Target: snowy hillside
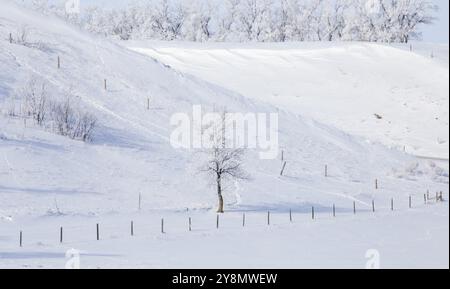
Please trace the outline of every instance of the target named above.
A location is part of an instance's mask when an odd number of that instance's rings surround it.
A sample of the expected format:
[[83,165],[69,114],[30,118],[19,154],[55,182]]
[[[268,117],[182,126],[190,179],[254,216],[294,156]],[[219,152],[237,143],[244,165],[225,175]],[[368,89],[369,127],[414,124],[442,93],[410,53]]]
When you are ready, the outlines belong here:
[[449,135],[449,90],[448,45],[430,45],[418,43],[412,43],[414,52],[410,53],[410,45],[395,45],[395,48],[386,45],[357,43],[339,43],[259,44],[195,44],[156,42],[127,42],[123,44],[151,56],[180,70],[197,76],[255,99],[267,102],[284,110],[308,116],[353,134],[386,144],[419,156],[446,159],[448,167]]
[[[351,253],[345,265],[336,261],[355,247],[349,236],[357,235],[361,251],[376,245],[393,254],[386,263],[387,267],[413,267],[411,260],[419,260],[415,266],[440,267],[448,265],[448,250],[439,247],[448,242],[448,222],[438,223],[436,219],[448,219],[448,203],[423,206],[423,195],[427,190],[448,192],[448,172],[434,163],[336,129],[366,119],[368,127],[356,126],[348,132],[364,135],[371,128],[375,134],[385,134],[376,124],[389,127],[386,123],[400,107],[387,109],[381,104],[397,90],[385,83],[390,76],[371,75],[375,80],[364,88],[364,71],[350,60],[340,58],[342,69],[339,79],[328,82],[323,81],[336,75],[331,71],[323,70],[323,53],[341,57],[349,49],[379,70],[382,64],[365,56],[366,45],[339,45],[335,50],[311,49],[296,56],[311,70],[297,69],[308,85],[303,85],[293,76],[288,86],[278,83],[276,98],[270,82],[252,75],[256,69],[243,70],[256,55],[227,52],[227,57],[257,89],[242,91],[237,79],[232,77],[236,70],[219,71],[223,76],[196,73],[199,66],[185,67],[195,50],[177,51],[179,66],[173,64],[174,55],[162,60],[162,50],[156,49],[158,61],[114,43],[86,34],[52,17],[42,16],[1,0],[0,19],[0,206],[0,267],[63,267],[65,250],[74,247],[85,251],[87,267],[190,267],[201,266],[224,267],[356,267],[364,265],[364,252]],[[169,141],[172,130],[169,119],[176,113],[192,114],[193,105],[202,105],[206,112],[225,106],[227,111],[263,113],[279,111],[279,157],[273,160],[261,160],[257,151],[248,151],[243,164],[251,179],[229,183],[224,194],[227,212],[224,221],[228,235],[207,229],[215,221],[216,193],[211,179],[198,170],[203,160],[197,151],[174,149]],[[48,97],[53,101],[63,101],[69,94],[81,109],[96,116],[98,123],[91,142],[86,143],[56,134],[51,124],[38,126],[32,119],[11,115],[11,106],[21,106],[20,98],[30,79],[36,79],[47,84]],[[236,259],[251,244],[254,254],[272,244],[256,217],[263,223],[268,210],[274,213],[274,224],[291,209],[299,219],[308,220],[312,205],[316,209],[317,219],[333,224],[328,218],[331,204],[336,204],[339,214],[345,215],[335,229],[340,231],[353,223],[348,236],[340,235],[345,244],[341,251],[324,252],[322,247],[312,248],[309,254],[291,251],[299,231],[306,246],[318,241],[332,250],[329,238],[322,238],[330,228],[304,223],[296,231],[281,222],[278,228],[280,241],[286,243],[272,263]],[[443,135],[443,129],[448,127],[448,100],[440,90],[448,88],[448,82],[442,83],[442,74],[448,73],[448,67],[436,65],[431,71],[421,72],[427,85],[411,92],[413,96],[424,93],[428,99],[412,99],[411,109],[428,105],[430,112],[426,117],[438,116],[433,130],[429,130],[429,121],[400,117],[385,138],[390,139],[410,120],[410,127],[420,126],[421,139],[417,140],[417,146],[436,151],[441,158],[445,145],[448,153],[448,133]],[[196,250],[183,250],[177,259],[164,254],[171,250],[181,250],[186,235],[179,233],[191,211],[199,222],[188,242],[206,250],[197,263],[187,261]],[[376,228],[392,232],[414,228],[384,242],[373,242],[372,236],[359,233]],[[233,230],[231,224],[240,222],[242,212],[253,214],[255,219],[249,218],[249,227],[254,226],[245,236],[245,242],[237,242],[241,230]],[[372,216],[355,219],[351,214],[353,201],[367,216],[373,200],[379,205],[380,219]],[[349,95],[341,112],[332,108],[343,102],[336,99],[337,91],[323,99],[317,98],[326,84],[327,91],[342,90]],[[114,231],[119,227],[125,231],[131,218],[138,222],[136,243]],[[90,227],[99,222],[108,226],[102,233],[103,244],[89,241]],[[349,82],[380,99],[375,104],[356,99],[357,91],[348,88]],[[176,233],[157,237],[160,218],[165,216]],[[213,244],[232,239],[224,247],[224,260],[212,258]],[[372,47],[373,53],[389,55],[393,60],[404,53],[394,49]],[[56,244],[54,234],[59,226],[65,226],[67,243]],[[417,56],[415,63],[403,58],[401,64],[409,64],[421,69],[430,61]],[[209,59],[223,65],[224,59],[211,50],[201,50]],[[270,65],[260,58],[259,72],[269,78]],[[400,93],[418,78],[398,79]],[[405,213],[409,195],[422,207]],[[286,58],[282,64],[288,77],[295,63]],[[399,212],[392,216],[389,207],[390,198],[396,199]],[[20,229],[25,233],[25,246],[18,249],[17,236]],[[426,259],[420,249],[425,243],[435,244]],[[285,174],[281,176],[281,150],[287,163]],[[440,146],[426,142],[428,138],[442,138]],[[305,103],[292,101],[291,89],[298,89],[296,96]],[[397,249],[410,239],[414,239],[405,252]],[[373,121],[373,113],[383,113],[383,121]],[[161,250],[149,251],[145,248],[149,242]],[[193,76],[176,70],[168,65],[197,74]],[[434,232],[427,241],[421,238],[427,232]],[[324,114],[314,113],[320,102]],[[330,113],[336,113],[332,125],[322,123],[334,118]],[[393,89],[389,95],[377,94],[384,90]],[[385,220],[393,220],[392,227],[386,228]],[[348,110],[353,107],[357,109],[351,118]],[[412,220],[414,224],[405,228],[403,224]],[[21,43],[17,41],[18,36],[26,34]],[[328,177],[323,176],[325,165],[328,169]],[[436,77],[435,85],[431,85],[430,77]],[[300,232],[311,232],[310,239]],[[135,248],[124,253],[124,246]],[[219,83],[225,88],[212,84],[208,80]],[[408,140],[409,134],[398,136]],[[230,83],[222,83],[227,76]],[[15,39],[10,43],[9,34]]]

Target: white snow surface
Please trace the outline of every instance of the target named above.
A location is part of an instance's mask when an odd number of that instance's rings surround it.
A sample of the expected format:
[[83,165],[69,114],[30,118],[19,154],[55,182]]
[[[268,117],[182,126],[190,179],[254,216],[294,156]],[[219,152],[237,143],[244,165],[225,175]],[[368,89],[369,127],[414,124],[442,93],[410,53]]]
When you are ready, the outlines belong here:
[[[266,50],[256,55],[238,53],[220,48],[220,58],[213,60],[216,49],[200,49],[204,55],[193,58],[188,54],[201,52],[186,45],[186,54],[181,53],[180,43],[171,48],[179,57],[179,65],[174,65],[174,54],[162,60],[162,43],[154,44],[159,61],[105,40],[93,37],[49,16],[44,17],[1,0],[0,23],[0,268],[64,268],[66,249],[75,248],[82,251],[81,264],[83,268],[233,268],[237,267],[254,268],[364,268],[368,249],[380,250],[382,268],[448,268],[448,202],[424,204],[423,195],[426,191],[442,191],[448,200],[448,171],[433,161],[420,159],[385,143],[406,120],[417,126],[417,144],[426,156],[444,157],[442,146],[448,147],[448,109],[448,96],[440,92],[448,89],[448,82],[442,82],[442,74],[448,75],[448,64],[415,55],[406,56],[402,50],[367,44],[339,44],[334,48],[290,48],[309,70],[291,69],[299,64],[288,59],[278,64],[291,78],[289,85],[278,82],[278,97],[268,97],[270,81],[247,75],[259,70],[267,76],[274,62],[267,63],[257,55],[279,53],[277,60],[284,58],[281,52]],[[215,229],[216,194],[210,180],[198,170],[202,159],[197,152],[176,150],[170,146],[170,117],[177,112],[191,113],[193,104],[200,104],[208,110],[225,105],[228,111],[245,112],[280,112],[280,143],[288,163],[285,176],[280,178],[281,160],[260,160],[256,151],[250,151],[245,157],[245,166],[252,179],[229,184],[225,193],[227,213],[222,216],[220,230]],[[9,98],[25,84],[32,74],[50,82],[52,96],[61,99],[70,92],[78,96],[80,104],[99,118],[99,125],[92,143],[84,143],[59,136],[46,129],[7,115]],[[419,120],[401,110],[402,104],[392,97],[396,93],[406,98],[405,87],[411,95],[410,109],[428,107],[430,113]],[[27,46],[8,43],[9,32],[14,34],[25,24],[30,31]],[[382,58],[401,59],[405,76],[398,79],[396,90],[389,76],[394,65]],[[372,103],[356,99],[356,91],[349,89],[348,82],[371,94]],[[397,108],[400,114],[388,134],[384,129]],[[223,52],[237,68],[224,71],[218,68],[224,65]],[[247,90],[242,92],[234,73],[248,79]],[[352,130],[344,125],[366,118],[367,126],[359,125]],[[345,92],[346,97],[336,91],[328,97],[319,90],[325,87]],[[304,105],[291,100],[291,93],[296,87]],[[377,111],[385,117],[379,128],[372,118]],[[95,241],[95,223],[101,223],[101,241]],[[194,231],[188,232],[186,226],[188,215],[194,219]],[[129,237],[130,220],[136,223],[136,237]],[[198,62],[203,58],[209,58],[204,64],[205,75],[199,73]],[[425,140],[440,137],[446,142],[437,146]],[[166,234],[160,234],[159,224],[163,216],[166,222]],[[336,204],[338,216],[335,220],[330,214],[331,204]],[[64,244],[59,244],[59,226],[64,226]],[[23,230],[24,246],[18,247],[18,232]],[[314,113],[321,102],[325,119]],[[247,213],[247,226],[242,229],[242,213]],[[378,137],[364,139],[369,128]],[[399,131],[399,138],[407,140],[414,137]],[[371,213],[371,200],[377,203],[377,213]],[[267,226],[267,210],[272,212],[271,226]],[[414,209],[408,209],[408,197],[413,197]],[[311,221],[311,209],[314,205],[317,220]],[[390,199],[395,198],[395,211],[390,211]],[[324,177],[324,165],[329,166],[329,178]],[[289,222],[288,211],[293,210],[294,222]],[[375,79],[366,85],[362,75]],[[357,204],[358,214],[353,216],[353,201]],[[58,55],[61,59],[61,69],[55,68]],[[415,69],[425,79],[410,75]],[[108,80],[108,91],[103,90],[103,79]],[[257,68],[244,69],[247,65],[260,63]],[[138,210],[139,193],[142,197],[142,210]],[[148,96],[152,99],[150,111],[146,107]],[[226,77],[233,84],[220,86]],[[374,189],[374,180],[379,179],[379,190]],[[245,48],[248,52],[261,50],[255,43],[255,49]],[[299,82],[292,71],[305,78]],[[193,68],[186,75],[189,60]],[[428,118],[435,115],[440,118],[434,122]],[[316,90],[314,100],[306,100]],[[265,95],[257,96],[256,91],[264,91]],[[362,59],[360,67],[354,57]],[[336,73],[337,66],[344,72]]]
[[[310,117],[343,130],[349,133],[403,149],[412,154],[425,157],[449,160],[449,94],[448,45],[416,43],[405,45],[388,45],[368,43],[311,43],[239,44],[151,42],[123,42],[126,46],[162,61],[181,71],[186,72],[238,92],[253,99],[263,101],[290,112]],[[375,114],[383,118],[378,120]]]

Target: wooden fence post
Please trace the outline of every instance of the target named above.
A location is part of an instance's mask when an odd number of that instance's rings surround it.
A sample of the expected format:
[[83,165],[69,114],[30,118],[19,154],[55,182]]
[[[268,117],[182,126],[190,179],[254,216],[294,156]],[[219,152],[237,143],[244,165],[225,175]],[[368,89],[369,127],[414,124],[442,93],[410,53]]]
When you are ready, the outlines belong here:
[[243,219],[242,224],[244,228],[246,224],[246,215],[247,214],[243,213]]
[[13,42],[12,33],[9,33],[9,41],[11,45]]
[[107,81],[108,80],[104,79],[104,90],[107,90]]
[[376,179],[375,182],[375,188],[377,191],[379,187],[378,183],[378,179]]
[[63,227],[60,227],[60,243],[63,243]]
[[354,200],[353,205],[353,211],[355,215],[356,213],[356,203]]
[[96,234],[97,242],[100,238],[99,229],[99,225],[97,222],[96,227]]
[[267,223],[269,227],[270,225],[270,211],[268,211],[267,216]]
[[142,196],[140,192],[139,194],[138,209],[140,212],[141,208],[142,200]]
[[328,165],[325,165],[325,177],[328,177]]
[[283,176],[283,174],[285,170],[287,163],[288,162],[284,161],[281,172],[280,171],[280,176]]
[[19,244],[21,248],[23,244],[23,233],[24,232],[20,231],[19,238]]
[[411,210],[412,206],[412,197],[410,194],[409,199],[409,207]]
[[336,215],[336,207],[334,203],[333,205],[333,216],[335,219]]
[[391,211],[394,211],[394,198],[392,198],[391,201]]
[[130,230],[131,236],[134,236],[134,223],[135,222],[131,221],[131,227],[130,228],[131,232]]
[[60,69],[61,67],[60,56],[58,56],[57,59],[57,68]]
[[164,226],[164,218],[162,218],[161,221],[161,233],[164,234],[165,233]]
[[290,222],[292,223],[293,222],[292,209],[290,209],[289,214]]
[[192,229],[192,219],[193,218],[189,217],[189,230],[191,233]]
[[220,218],[219,214],[217,214],[216,221],[216,228],[219,229],[219,226]]
[[315,220],[315,209],[313,205],[312,210],[312,220]]

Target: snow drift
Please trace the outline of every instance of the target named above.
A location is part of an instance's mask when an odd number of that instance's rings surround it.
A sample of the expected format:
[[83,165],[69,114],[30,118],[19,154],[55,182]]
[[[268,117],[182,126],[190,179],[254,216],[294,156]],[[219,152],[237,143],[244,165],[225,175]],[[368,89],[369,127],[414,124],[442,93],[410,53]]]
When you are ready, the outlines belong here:
[[335,126],[354,135],[359,135],[374,141],[378,141],[415,155],[448,160],[449,144],[449,94],[448,45],[433,45],[418,43],[399,45],[388,45],[368,43],[335,43],[238,44],[192,44],[143,41],[123,43],[133,49],[155,58],[177,69],[241,93],[250,98],[264,101],[293,113],[311,117],[324,123]]

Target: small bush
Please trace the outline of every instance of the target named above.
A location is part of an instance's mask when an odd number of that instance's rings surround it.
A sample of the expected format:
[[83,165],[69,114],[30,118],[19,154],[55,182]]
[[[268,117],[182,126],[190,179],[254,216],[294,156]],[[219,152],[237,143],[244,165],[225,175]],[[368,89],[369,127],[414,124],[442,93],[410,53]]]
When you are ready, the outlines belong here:
[[[71,100],[75,98],[71,95],[67,96],[66,101],[53,101],[48,95],[48,91],[54,91],[54,88],[47,89],[48,84],[45,80],[41,81],[36,78],[32,78],[23,88],[21,88],[10,97],[10,103],[7,112],[8,115],[12,117],[32,118],[40,126],[48,128],[52,127],[57,134],[86,142],[93,140],[93,135],[97,122],[97,118],[92,114],[83,111],[79,105],[75,105]],[[20,109],[16,109],[20,104]]]
[[16,36],[16,43],[21,45],[25,45],[25,47],[28,43],[29,30],[28,26],[24,25],[18,29]]
[[65,102],[61,103],[57,103],[53,104],[52,109],[53,120],[56,126],[57,133],[64,136],[67,136],[73,139],[79,139],[85,142],[92,140],[92,136],[96,126],[97,121],[96,117],[89,113],[83,112],[79,109],[73,108],[69,97]]
[[24,92],[26,114],[34,119],[38,125],[43,126],[46,119],[48,109],[47,106],[47,94],[46,85],[44,82],[40,83],[35,79],[31,79],[26,88]]

